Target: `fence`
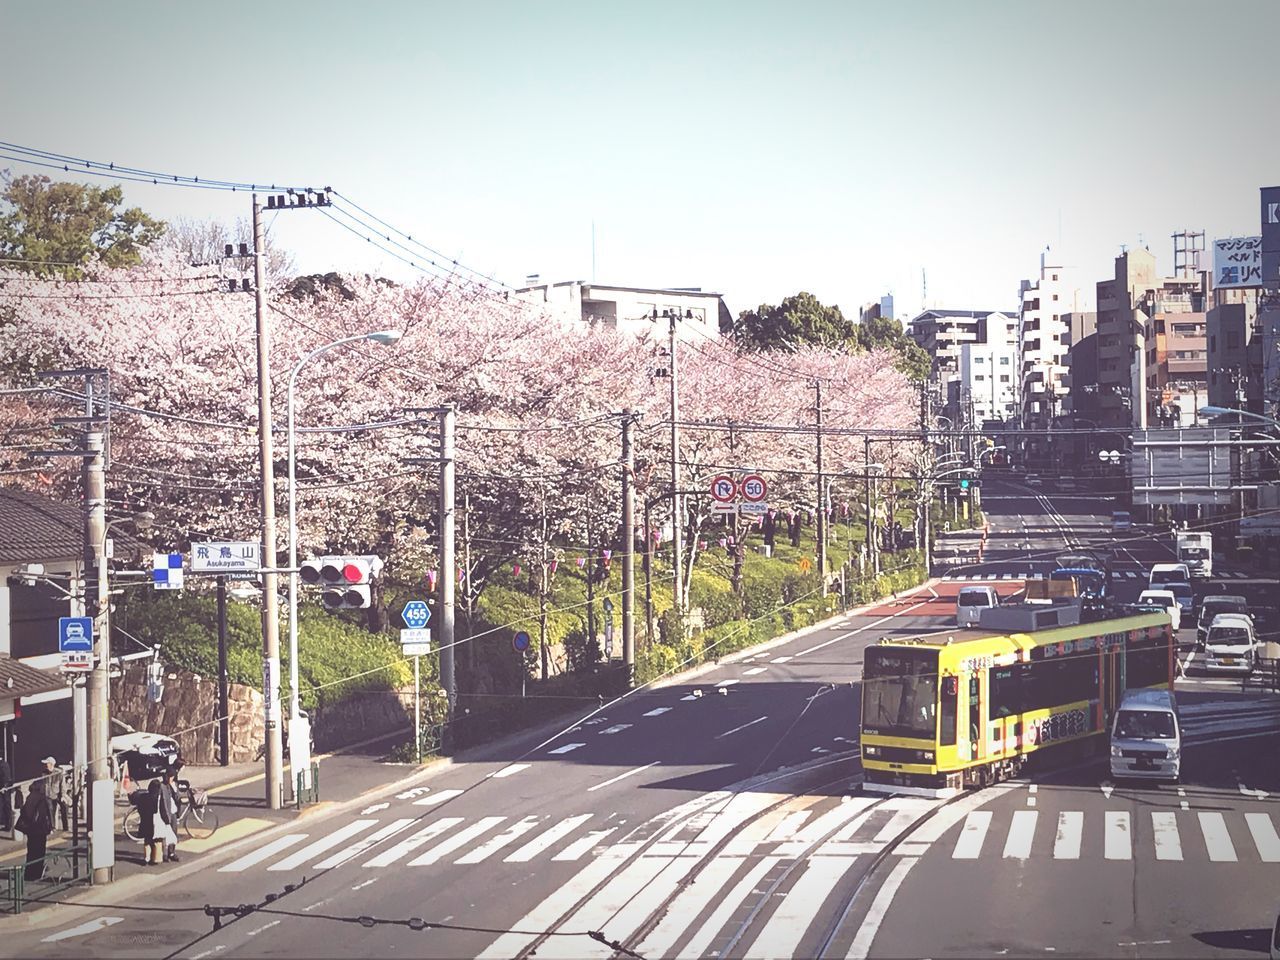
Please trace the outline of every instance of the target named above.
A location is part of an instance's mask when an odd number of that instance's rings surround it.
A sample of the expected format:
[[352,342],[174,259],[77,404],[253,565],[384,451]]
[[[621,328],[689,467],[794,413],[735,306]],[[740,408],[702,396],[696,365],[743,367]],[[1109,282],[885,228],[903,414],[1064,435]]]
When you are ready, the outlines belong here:
[[1253,687],[1280,693],[1280,659],[1272,659],[1260,658],[1255,661],[1253,669],[1243,680],[1243,687],[1247,689]]

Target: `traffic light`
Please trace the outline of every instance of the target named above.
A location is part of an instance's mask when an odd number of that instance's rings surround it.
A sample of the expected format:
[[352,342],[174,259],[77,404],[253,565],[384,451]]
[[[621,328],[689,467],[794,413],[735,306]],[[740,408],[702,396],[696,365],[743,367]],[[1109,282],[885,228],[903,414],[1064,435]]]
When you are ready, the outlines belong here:
[[961,478],[959,481],[959,488],[966,491],[970,488],[971,480],[967,478]]
[[381,570],[383,563],[380,557],[369,555],[352,556],[346,555],[334,555],[310,559],[301,564],[299,574],[304,583],[320,586],[322,603],[329,610],[357,608],[368,608],[371,604],[371,584]]

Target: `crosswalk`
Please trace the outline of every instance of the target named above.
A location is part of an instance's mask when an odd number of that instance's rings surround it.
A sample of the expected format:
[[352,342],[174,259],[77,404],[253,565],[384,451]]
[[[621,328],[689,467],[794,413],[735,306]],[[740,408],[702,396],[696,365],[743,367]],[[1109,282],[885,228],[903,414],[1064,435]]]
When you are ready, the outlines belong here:
[[[633,842],[617,814],[578,813],[566,816],[431,816],[357,817],[318,834],[295,831],[273,838],[217,869],[224,873],[244,873],[258,868],[277,873],[356,867],[365,869],[412,868],[441,864],[463,867],[492,862],[526,864],[540,859],[555,863],[572,863],[591,859]],[[1129,860],[1145,855],[1162,862],[1237,862],[1241,859],[1280,864],[1280,836],[1270,813],[1175,810],[1044,813],[1036,809],[1017,810],[1005,818],[989,809],[942,809],[926,829],[907,839],[907,850],[918,854],[937,843],[949,843],[951,859]],[[741,857],[777,857],[784,861],[806,856],[818,842],[823,856],[848,858],[879,852],[939,801],[897,797],[886,803],[864,796],[833,798],[799,797],[760,820],[752,819],[777,797],[762,793],[738,802],[731,817],[706,813],[692,817],[684,827],[654,844],[651,852],[687,859],[710,853],[714,846],[728,840],[728,852]]]
[[[1003,582],[1025,580],[1043,580],[1047,575],[1044,569],[1027,569],[1023,570],[968,573],[955,572],[943,575],[940,579],[944,581],[987,582]],[[1113,570],[1111,576],[1113,581],[1139,580],[1145,581],[1149,575],[1143,570]],[[1245,572],[1233,571],[1215,575],[1214,580],[1244,580],[1251,579],[1251,574]]]

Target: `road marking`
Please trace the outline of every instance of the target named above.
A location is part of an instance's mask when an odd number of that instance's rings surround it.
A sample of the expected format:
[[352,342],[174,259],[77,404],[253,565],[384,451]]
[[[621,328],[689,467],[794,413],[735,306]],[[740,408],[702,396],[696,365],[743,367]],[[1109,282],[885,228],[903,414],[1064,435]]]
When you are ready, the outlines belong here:
[[661,761],[655,761],[648,764],[632,769],[603,782],[594,785],[588,788],[588,792],[593,792],[599,789],[609,786],[658,764]]
[[124,918],[107,916],[96,918],[76,926],[50,935],[42,939],[42,943],[52,943],[92,933],[122,922]]
[[363,864],[367,868],[377,868],[389,866],[440,834],[462,822],[462,817],[447,817],[433,822],[404,840]]
[[448,789],[414,801],[414,805],[433,806],[460,795],[464,792],[462,789]]
[[389,825],[358,841],[315,865],[315,869],[328,869],[339,865],[363,853],[381,841],[405,829],[416,822],[416,818],[405,818],[392,821]]
[[1118,811],[1107,811],[1104,816],[1104,858],[1111,860],[1132,860],[1132,850],[1130,828],[1130,817],[1128,812]]
[[760,881],[781,861],[781,857],[769,856],[761,859],[720,902],[712,913],[693,937],[679,953],[680,957],[701,957],[721,930]]
[[964,826],[953,851],[953,859],[977,859],[980,854],[983,842],[993,816],[990,811],[975,810],[967,814]]
[[794,956],[815,912],[815,908],[822,903],[858,859],[853,856],[817,856],[808,860],[803,873],[782,899],[753,943],[742,952],[748,957],[790,957]]
[[500,779],[509,777],[526,769],[530,768],[531,764],[525,763],[515,763],[507,766],[489,775],[491,778]]
[[514,824],[504,831],[462,857],[453,862],[457,865],[480,863],[516,839],[534,828],[542,819],[538,816],[527,816]]
[[1078,860],[1080,856],[1082,838],[1083,818],[1083,811],[1062,811],[1059,815],[1053,855],[1054,859],[1063,859]]
[[453,835],[407,863],[409,867],[433,864],[462,846],[506,820],[504,816],[489,816],[482,819]]
[[360,816],[367,816],[373,813],[386,809],[390,806],[390,802],[382,802],[380,803],[371,805],[360,811]]
[[267,923],[262,926],[250,931],[247,931],[247,936],[254,936],[281,923],[280,918]]
[[591,813],[567,817],[537,836],[506,857],[503,862],[527,862],[592,818]]
[[778,842],[790,840],[812,814],[812,810],[798,810],[790,813],[782,820],[766,838],[766,842]]
[[721,688],[727,687],[738,683],[740,681],[737,679],[728,679],[720,681],[716,685],[716,687]]
[[1238,781],[1238,785],[1240,792],[1243,796],[1250,797],[1256,799],[1266,799],[1269,795],[1267,791],[1247,787],[1243,782]]
[[585,743],[570,743],[546,752],[550,755],[563,755],[585,746]]
[[886,844],[904,831],[916,820],[922,815],[923,810],[907,808],[896,811],[889,821],[884,824],[872,839],[872,843],[881,844]]
[[880,926],[901,884],[918,859],[913,857],[902,857],[896,864],[881,886],[861,924],[846,956],[852,960],[861,960],[870,956],[872,944]]
[[744,676],[754,676],[765,672],[767,668],[763,666],[759,666],[744,671]]
[[274,825],[273,821],[252,817],[244,817],[230,822],[219,829],[212,836],[197,839],[187,838],[180,841],[179,851],[196,853],[205,852],[230,843],[235,840],[245,837]]
[[284,835],[232,862],[219,868],[219,872],[241,872],[306,839],[308,833]]
[[1223,814],[1216,812],[1199,812],[1198,817],[1210,860],[1216,862],[1236,862],[1238,858],[1230,837]]
[[632,727],[632,724],[626,723],[611,726],[599,732],[599,735],[613,735]]
[[1259,812],[1245,813],[1245,818],[1261,860],[1270,863],[1280,862],[1280,838],[1272,821],[1268,814]]
[[968,813],[978,807],[995,800],[1015,788],[1013,784],[1005,783],[965,795],[942,807],[908,838],[911,842],[928,843],[936,842],[952,827],[966,817]]
[[794,659],[794,655],[787,655],[774,658],[769,662],[772,664],[784,664],[793,659]]
[[767,714],[756,719],[727,731],[715,737],[715,740],[721,739],[735,733],[768,719]]
[[376,819],[357,819],[295,852],[278,862],[270,865],[267,869],[271,871],[280,871],[293,870],[313,860],[324,853],[377,823]]
[[1169,811],[1153,811],[1151,815],[1155,850],[1157,860],[1167,860],[1182,861],[1183,857],[1177,823],[1176,813]]
[[618,829],[614,827],[591,832],[575,841],[558,854],[552,857],[553,862],[570,862],[578,860],[614,832]]
[[861,814],[868,807],[880,801],[875,798],[864,796],[850,798],[847,802],[820,815],[803,829],[796,833],[793,839],[774,850],[778,855],[796,857],[803,856],[810,845],[821,840]]
[[673,709],[669,707],[659,707],[642,714],[646,717],[652,717],[659,716]]
[[689,927],[690,918],[696,918],[712,900],[730,881],[745,861],[744,857],[722,856],[714,859],[697,875],[696,882],[686,887],[672,904],[659,924],[635,950],[642,956],[655,957],[672,955],[672,947]]
[[422,795],[428,793],[430,789],[429,787],[417,787],[405,791],[396,795],[396,799],[401,800],[412,799]]
[[903,610],[894,612],[871,623],[801,651],[793,656],[797,657],[814,652],[858,634],[874,628],[899,616],[904,616],[914,610],[933,602],[937,597],[930,597]]
[[1106,799],[1109,799],[1115,789],[1114,784],[1108,781],[1104,781],[1100,786],[1101,791]]
[[356,891],[377,882],[382,878],[376,875],[366,880],[356,884],[351,887],[351,891]]
[[1019,859],[1024,860],[1029,858],[1039,812],[1030,810],[1018,810],[1013,813],[1011,825],[1007,837],[1002,856],[1006,859]]

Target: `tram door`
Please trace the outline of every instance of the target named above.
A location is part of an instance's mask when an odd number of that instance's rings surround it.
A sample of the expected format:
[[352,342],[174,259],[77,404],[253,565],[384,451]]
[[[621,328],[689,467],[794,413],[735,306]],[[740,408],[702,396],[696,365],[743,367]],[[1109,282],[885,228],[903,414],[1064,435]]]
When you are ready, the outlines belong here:
[[1110,730],[1112,720],[1125,691],[1125,659],[1123,645],[1116,645],[1107,649],[1102,658],[1102,666],[1105,672],[1104,730]]
[[970,673],[968,683],[968,701],[969,711],[967,724],[969,743],[969,757],[973,760],[979,759],[986,753],[982,732],[981,671],[975,670]]

